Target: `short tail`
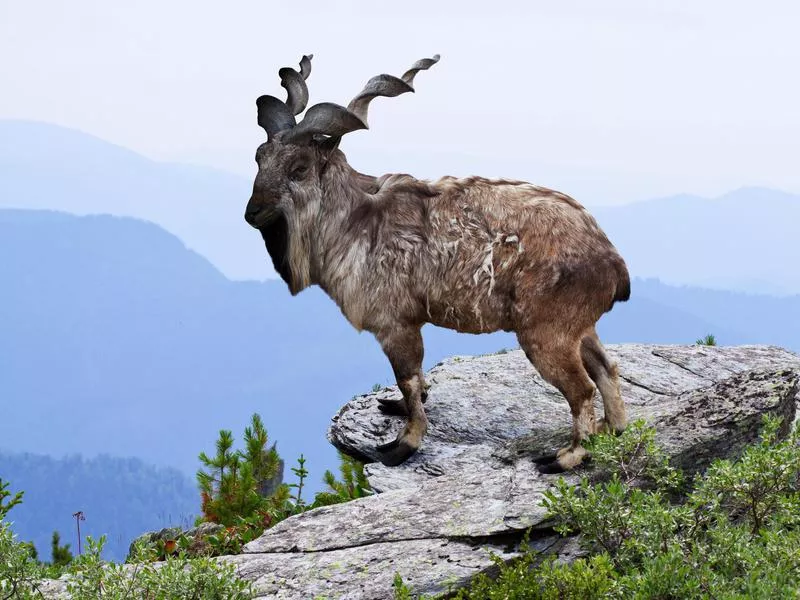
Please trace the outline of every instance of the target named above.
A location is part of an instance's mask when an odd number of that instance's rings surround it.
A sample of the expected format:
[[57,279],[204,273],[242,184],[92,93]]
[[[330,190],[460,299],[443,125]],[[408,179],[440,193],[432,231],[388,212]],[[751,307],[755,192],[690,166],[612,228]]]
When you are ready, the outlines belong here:
[[614,302],[619,301],[623,302],[629,300],[631,292],[631,285],[629,272],[624,262],[621,259],[617,267],[618,278],[615,296],[614,297]]
[[616,272],[617,278],[614,295],[605,312],[607,312],[611,310],[616,302],[623,302],[629,300],[631,291],[630,275],[624,262],[621,257],[617,257],[617,259],[614,263],[614,267]]

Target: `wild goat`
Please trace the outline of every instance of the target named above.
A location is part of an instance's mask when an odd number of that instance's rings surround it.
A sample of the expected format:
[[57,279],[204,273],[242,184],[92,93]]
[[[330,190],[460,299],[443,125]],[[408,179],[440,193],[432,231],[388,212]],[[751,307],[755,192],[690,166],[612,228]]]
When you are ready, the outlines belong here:
[[[401,173],[374,177],[355,172],[337,146],[345,133],[366,128],[369,102],[377,96],[393,97],[412,90],[415,75],[437,63],[439,56],[418,61],[400,78],[384,74],[372,78],[346,108],[329,102],[312,105],[298,124],[295,118],[308,104],[307,78],[311,69],[311,55],[302,57],[299,70],[280,68],[281,84],[289,94],[285,102],[269,95],[257,98],[258,124],[267,131],[267,141],[257,149],[258,172],[245,214],[246,222],[260,231],[275,268],[294,294],[315,283],[335,301],[354,328],[373,332],[389,359],[403,400],[381,402],[385,413],[407,415],[407,423],[397,439],[377,447],[383,464],[398,465],[417,451],[427,430],[426,387],[421,369],[423,357],[422,325],[429,323],[467,333],[514,331],[531,364],[568,400],[573,418],[572,444],[540,462],[540,471],[553,472],[576,467],[587,454],[580,441],[600,428],[618,432],[627,426],[626,410],[620,396],[616,364],[609,360],[595,330],[596,321],[617,302],[630,298],[630,279],[625,263],[588,211],[567,195],[519,181],[445,177],[435,182],[419,180]],[[604,419],[597,424],[592,404],[596,384],[604,403]]]

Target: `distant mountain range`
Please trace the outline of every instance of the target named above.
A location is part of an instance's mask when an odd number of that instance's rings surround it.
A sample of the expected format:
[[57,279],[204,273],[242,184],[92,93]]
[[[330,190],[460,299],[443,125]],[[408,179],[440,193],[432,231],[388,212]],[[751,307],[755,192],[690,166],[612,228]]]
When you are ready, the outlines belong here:
[[[135,217],[159,224],[209,260],[231,279],[261,279],[273,275],[259,236],[245,224],[242,215],[253,184],[250,180],[206,167],[156,162],[87,134],[44,123],[0,120],[0,207],[59,210],[76,214],[110,214]],[[589,206],[629,264],[634,276],[657,277],[668,283],[772,294],[800,294],[800,239],[796,233],[800,217],[800,196],[762,188],[744,188],[715,199],[683,195],[613,207],[592,207],[592,198],[577,198]]]
[[[157,225],[132,219],[106,216],[81,217],[46,211],[0,210],[0,256],[13,258],[0,263],[0,397],[4,399],[4,417],[0,423],[0,445],[6,449],[57,455],[72,453],[136,456],[154,464],[175,466],[192,474],[200,450],[212,451],[218,428],[232,428],[238,437],[254,410],[261,414],[283,457],[291,464],[302,451],[308,457],[313,479],[336,465],[335,454],[324,438],[329,419],[344,401],[376,384],[392,382],[391,369],[371,334],[356,334],[334,304],[316,287],[292,299],[282,282],[230,282],[208,262]],[[800,350],[800,296],[778,298],[665,286],[657,282],[635,280],[632,301],[618,305],[599,322],[605,342],[689,343],[710,332],[722,343],[765,342]],[[425,328],[427,367],[452,354],[484,353],[518,345],[512,334],[464,335],[429,326]]]
[[[353,395],[392,381],[391,368],[371,335],[356,333],[329,299],[316,287],[292,298],[281,281],[233,281],[271,275],[262,240],[240,218],[251,184],[238,177],[200,167],[158,163],[87,135],[46,124],[0,121],[0,452],[60,456],[71,454],[135,457],[152,465],[177,467],[183,474],[194,475],[199,451],[212,452],[219,428],[232,429],[238,441],[253,411],[260,413],[288,468],[302,452],[311,471],[309,493],[320,489],[323,470],[337,468],[336,455],[324,437],[331,415]],[[780,297],[671,285],[652,279],[634,279],[632,299],[603,317],[598,327],[604,342],[690,343],[711,332],[721,344],[770,343],[800,351],[800,241],[796,235],[800,197],[751,187],[714,200],[684,196],[592,211],[626,258],[634,274],[657,275],[671,283],[691,282],[785,293]],[[518,346],[513,334],[465,335],[427,326],[425,368],[450,355],[485,353]],[[76,496],[49,494],[54,514],[70,514],[88,503]],[[76,459],[41,468],[85,474],[88,463]],[[151,527],[140,519],[129,529],[114,524],[108,531],[121,538],[138,527]],[[101,478],[91,490],[96,498],[117,484]],[[0,475],[17,487],[0,455]],[[29,519],[20,508],[17,520]]]
[[228,276],[237,279],[263,279],[272,273],[271,266],[262,254],[263,240],[244,222],[243,213],[252,188],[252,181],[211,168],[153,161],[126,149],[74,130],[38,122],[0,120],[0,208],[52,209],[77,214],[110,214],[140,218],[157,223],[179,237],[187,245],[207,257]]
[[131,542],[142,533],[171,526],[191,527],[200,511],[200,497],[194,481],[175,469],[154,467],[134,458],[120,458],[101,456],[90,459],[74,456],[61,458],[25,453],[9,453],[0,451],[0,474],[12,492],[24,491],[23,502],[11,510],[7,518],[13,523],[13,530],[20,540],[35,542],[40,561],[51,561],[51,538],[53,531],[59,531],[62,543],[70,543],[72,555],[78,555],[76,521],[72,515],[81,510],[86,518],[81,524],[81,538],[89,535],[96,539],[103,535],[107,537],[103,554],[105,558],[121,561],[126,557]]
[[595,208],[591,211],[626,259],[632,273],[641,277],[656,277],[668,283],[689,284],[767,294],[800,294],[800,236],[800,196],[762,188],[743,188],[714,199],[683,195],[615,207]]

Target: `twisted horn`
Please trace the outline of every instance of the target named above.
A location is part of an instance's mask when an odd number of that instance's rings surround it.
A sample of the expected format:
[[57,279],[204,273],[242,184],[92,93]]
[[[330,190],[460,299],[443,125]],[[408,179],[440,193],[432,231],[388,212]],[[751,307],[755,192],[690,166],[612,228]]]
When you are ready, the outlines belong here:
[[289,67],[278,70],[282,85],[287,91],[287,98],[286,103],[273,96],[265,95],[258,98],[256,102],[258,111],[257,122],[267,133],[269,140],[278,132],[293,128],[296,124],[294,116],[303,111],[308,101],[308,90],[305,81],[310,74],[313,55],[304,55],[300,62],[300,73]]
[[306,141],[316,135],[320,134],[332,137],[339,137],[352,131],[368,128],[367,115],[370,101],[378,96],[394,97],[407,92],[414,92],[413,81],[418,71],[428,69],[440,59],[438,54],[431,58],[419,60],[400,78],[385,74],[379,75],[370,79],[363,90],[345,107],[332,103],[320,103],[309,108],[303,120],[297,125],[281,135],[281,139],[290,142],[299,142]]
[[264,95],[258,98],[256,102],[257,106],[257,123],[266,131],[269,140],[278,132],[290,129],[296,125],[296,121],[292,112],[286,104],[274,96]]
[[300,113],[305,109],[308,102],[309,95],[307,86],[305,82],[311,71],[311,60],[314,55],[304,55],[300,62],[300,72],[288,67],[283,68],[279,70],[279,75],[281,79],[281,84],[287,91],[287,99],[286,104],[295,116]]
[[413,86],[413,82],[414,78],[419,71],[428,69],[438,62],[440,58],[440,54],[436,54],[431,58],[422,59],[418,61],[407,71],[403,74],[404,75],[400,78],[410,86]]

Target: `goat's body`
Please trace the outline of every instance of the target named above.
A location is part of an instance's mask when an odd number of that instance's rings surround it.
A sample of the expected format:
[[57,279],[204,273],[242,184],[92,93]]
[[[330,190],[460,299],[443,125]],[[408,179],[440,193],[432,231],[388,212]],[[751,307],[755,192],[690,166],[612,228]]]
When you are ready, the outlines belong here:
[[628,284],[624,263],[589,213],[569,196],[521,182],[447,178],[432,183],[422,182],[405,175],[391,175],[375,180],[375,189],[350,205],[349,213],[341,214],[350,234],[329,238],[332,243],[318,246],[317,282],[329,293],[355,328],[378,332],[397,323],[420,325],[426,322],[463,332],[474,333],[518,330],[523,321],[569,317],[571,326],[590,328]]
[[354,171],[337,148],[343,134],[367,127],[367,110],[371,99],[411,92],[415,74],[436,64],[438,56],[418,61],[399,78],[388,75],[373,77],[347,107],[321,102],[308,109],[300,124],[294,119],[307,105],[311,54],[300,60],[300,72],[286,67],[278,72],[288,101],[262,95],[257,101],[258,121],[269,137],[255,152],[259,168],[245,214],[246,221],[260,231],[275,267],[294,295],[309,285],[319,284],[334,300],[355,328],[373,331],[391,363],[403,400],[380,400],[382,411],[409,417],[398,439],[378,447],[382,463],[389,465],[401,463],[418,450],[427,429],[421,329],[425,322],[469,333],[514,331],[524,352],[541,376],[565,395],[573,417],[572,443],[540,468],[546,472],[577,466],[586,454],[580,442],[598,429],[592,401],[596,386],[603,399],[605,417],[598,426],[621,432],[627,421],[615,364],[608,359],[595,331],[595,322],[619,300],[628,300],[631,285],[625,263],[594,220],[582,206],[566,195],[522,182],[446,177],[435,182],[419,181],[408,175],[386,175],[377,179]]

